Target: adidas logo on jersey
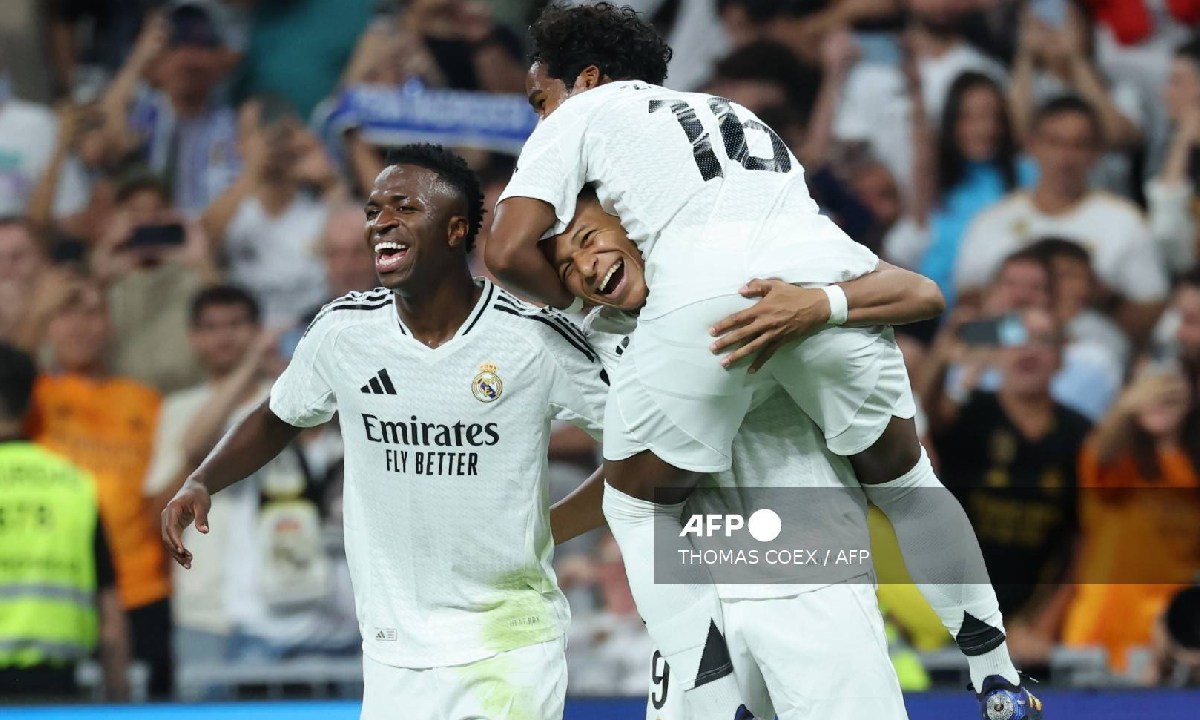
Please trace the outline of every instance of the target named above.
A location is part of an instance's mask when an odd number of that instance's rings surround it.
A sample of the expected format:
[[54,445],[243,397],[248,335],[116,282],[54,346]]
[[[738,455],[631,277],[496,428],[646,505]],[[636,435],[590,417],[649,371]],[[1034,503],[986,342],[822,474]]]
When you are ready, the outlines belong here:
[[379,628],[373,638],[377,641],[397,641],[397,631],[393,628]]
[[396,395],[397,392],[386,369],[381,369],[368,383],[361,388],[361,392],[365,394],[377,394]]

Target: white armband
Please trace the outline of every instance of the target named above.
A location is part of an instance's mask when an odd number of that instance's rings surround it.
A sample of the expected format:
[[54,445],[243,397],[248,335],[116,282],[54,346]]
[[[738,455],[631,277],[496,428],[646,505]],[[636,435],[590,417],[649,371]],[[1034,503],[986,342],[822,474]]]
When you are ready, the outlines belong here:
[[826,294],[828,298],[830,306],[830,317],[827,324],[831,326],[841,326],[848,320],[848,301],[843,289],[837,285],[828,285],[821,288]]

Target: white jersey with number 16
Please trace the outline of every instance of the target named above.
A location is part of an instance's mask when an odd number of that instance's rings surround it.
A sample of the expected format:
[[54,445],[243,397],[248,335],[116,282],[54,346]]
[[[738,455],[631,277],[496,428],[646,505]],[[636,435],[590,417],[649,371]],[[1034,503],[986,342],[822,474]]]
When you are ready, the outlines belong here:
[[849,238],[831,221],[820,214],[806,187],[801,166],[779,136],[745,108],[719,97],[698,93],[683,93],[634,80],[609,83],[571,97],[537,127],[522,150],[515,174],[500,199],[517,196],[541,200],[553,206],[557,220],[552,233],[562,232],[573,216],[577,197],[584,185],[593,185],[603,207],[617,216],[646,259],[651,292],[641,319],[652,319],[691,302],[733,292],[752,276],[772,276],[798,283],[829,283],[849,279],[875,269],[876,257]]

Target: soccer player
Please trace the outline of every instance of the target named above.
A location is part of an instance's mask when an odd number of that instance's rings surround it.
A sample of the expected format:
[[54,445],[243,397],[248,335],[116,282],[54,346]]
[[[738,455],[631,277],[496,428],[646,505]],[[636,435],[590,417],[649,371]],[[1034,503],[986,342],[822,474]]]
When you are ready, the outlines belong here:
[[593,433],[599,428],[606,388],[598,358],[579,330],[560,313],[529,306],[488,282],[471,278],[467,259],[483,214],[479,182],[460,157],[433,145],[401,147],[376,181],[366,206],[365,240],[372,249],[381,289],[345,296],[326,305],[314,319],[266,401],[235,424],[163,512],[163,539],[176,561],[189,568],[192,557],[179,538],[191,522],[207,533],[210,495],[253,473],[305,428],[326,422],[337,412],[345,447],[345,533],[364,654],[364,720],[404,717],[557,720],[562,717],[566,679],[564,632],[570,613],[552,571],[546,459],[550,422],[562,417]]
[[[889,517],[922,590],[969,660],[973,685],[985,707],[1013,706],[1021,717],[1040,718],[1040,704],[1024,690],[1007,651],[999,609],[967,518],[941,485],[915,435],[913,402],[903,362],[890,329],[838,329],[817,333],[803,342],[784,343],[799,334],[784,334],[765,349],[775,352],[755,375],[738,366],[729,372],[708,355],[707,331],[731,313],[743,317],[748,303],[737,291],[749,278],[774,276],[792,284],[817,285],[828,298],[830,325],[844,324],[857,308],[835,283],[874,270],[878,260],[816,211],[797,161],[777,135],[745,109],[718,97],[661,88],[671,50],[631,9],[600,3],[594,6],[546,9],[532,29],[535,59],[526,82],[531,102],[543,119],[523,149],[513,180],[502,195],[485,258],[499,279],[556,307],[569,307],[573,299],[536,245],[545,235],[563,232],[572,220],[578,194],[585,184],[594,184],[601,205],[616,213],[645,260],[644,285],[631,282],[629,258],[611,258],[600,270],[592,292],[616,305],[640,311],[626,360],[614,371],[605,417],[605,514],[623,553],[632,590],[651,635],[664,654],[680,658],[697,708],[732,695],[729,681],[699,671],[705,642],[693,629],[710,624],[720,612],[704,586],[654,587],[652,553],[654,528],[678,525],[679,505],[653,502],[655,489],[670,488],[685,497],[698,473],[728,470],[734,436],[756,392],[778,386],[821,427],[830,450],[848,458],[869,496]],[[762,343],[753,325],[744,340]],[[948,532],[959,541],[938,542]]]

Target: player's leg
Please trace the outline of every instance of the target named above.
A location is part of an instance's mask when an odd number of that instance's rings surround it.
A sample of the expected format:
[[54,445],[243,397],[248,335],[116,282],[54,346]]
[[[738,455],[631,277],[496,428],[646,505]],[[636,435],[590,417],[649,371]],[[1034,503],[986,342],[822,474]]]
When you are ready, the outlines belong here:
[[445,696],[438,692],[437,668],[401,668],[380,663],[365,655],[363,659],[364,692],[360,720],[392,720],[399,715],[407,717],[445,717]]
[[[744,704],[733,716],[726,716],[724,720],[770,720],[776,716],[762,673],[743,638],[739,636],[730,636],[727,641],[733,663],[735,678]],[[682,689],[673,680],[670,667],[661,653],[655,651],[650,662],[650,687],[646,709],[646,720],[687,720],[691,717],[685,705]]]
[[720,604],[710,577],[702,566],[658,568],[667,575],[656,577],[656,558],[668,560],[693,549],[687,536],[682,536],[682,502],[696,481],[693,473],[719,471],[729,467],[732,440],[751,401],[744,373],[727,373],[707,350],[706,327],[735,308],[747,305],[746,299],[734,296],[696,304],[653,321],[643,320],[633,335],[621,363],[610,373],[611,385],[605,417],[604,445],[606,482],[603,511],[621,551],[634,600],[654,642],[667,659],[695,717],[729,718],[740,703],[721,629]]
[[890,329],[881,332],[865,329],[829,329],[787,348],[768,363],[769,371],[823,430],[831,451],[848,456],[869,499],[887,515],[895,530],[902,555],[918,587],[967,657],[974,687],[980,688],[986,676],[998,675],[1015,684],[1020,682],[1007,650],[1000,611],[973,528],[959,503],[937,478],[921,446],[912,419],[916,411],[903,360]]
[[842,583],[787,598],[726,602],[727,625],[731,636],[744,637],[761,671],[779,720],[809,720],[813,718],[836,718],[840,720],[903,720],[907,717],[899,684],[889,658],[882,619],[875,600],[873,583],[865,575],[860,582]]
[[[565,655],[565,639],[557,639],[520,648],[472,663],[439,669],[440,692],[447,697],[445,714],[437,716],[453,720],[561,720],[563,716],[567,681],[567,667]],[[403,717],[419,717],[403,713]]]

